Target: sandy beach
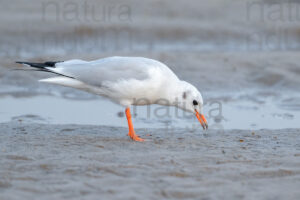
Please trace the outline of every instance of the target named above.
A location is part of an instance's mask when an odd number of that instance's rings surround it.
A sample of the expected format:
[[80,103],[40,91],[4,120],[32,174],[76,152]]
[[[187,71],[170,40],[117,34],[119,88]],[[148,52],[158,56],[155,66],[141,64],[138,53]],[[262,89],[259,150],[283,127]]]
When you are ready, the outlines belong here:
[[[140,2],[134,1],[101,1],[91,0],[79,1],[33,0],[29,3],[19,0],[1,1],[0,15],[0,200],[37,199],[199,199],[207,200],[224,199],[275,199],[295,200],[300,199],[300,102],[300,69],[299,65],[300,39],[299,35],[300,15],[300,4],[295,1],[254,1],[214,0],[205,2],[176,0]],[[143,143],[132,142],[127,135],[127,126],[123,107],[91,94],[73,89],[37,82],[43,78],[54,76],[45,73],[21,71],[22,67],[14,62],[20,60],[37,62],[52,60],[61,61],[76,58],[90,60],[116,55],[123,56],[140,56],[156,59],[168,65],[180,78],[194,84],[201,92],[204,99],[204,111],[209,123],[209,131],[203,131],[194,116],[176,115],[176,110],[171,108],[164,114],[157,112],[162,108],[155,106],[134,108],[133,120],[138,134],[147,140]]]
[[228,130],[224,132],[212,130],[208,130],[205,134],[193,133],[180,129],[166,135],[164,129],[138,129],[137,132],[148,141],[144,143],[135,143],[126,138],[127,128],[96,126],[28,124],[20,122],[1,124],[0,147],[1,153],[0,166],[0,180],[1,199],[50,199],[179,199],[297,199],[299,195],[300,163],[299,145],[300,129],[292,129],[250,131],[244,130]]

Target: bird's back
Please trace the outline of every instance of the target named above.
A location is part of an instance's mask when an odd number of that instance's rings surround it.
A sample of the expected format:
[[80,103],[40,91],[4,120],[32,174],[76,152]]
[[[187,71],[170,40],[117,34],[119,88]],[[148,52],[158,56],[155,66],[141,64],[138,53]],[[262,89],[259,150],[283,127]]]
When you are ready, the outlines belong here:
[[112,99],[126,99],[132,101],[132,99],[146,99],[151,102],[155,101],[157,94],[161,88],[166,86],[171,80],[178,81],[177,77],[167,66],[160,62],[155,60],[141,57],[110,57],[92,61],[75,60],[71,60],[59,63],[55,67],[50,69],[56,72],[73,78],[84,83],[89,89],[89,86],[97,88],[97,93]]
[[163,73],[171,78],[178,78],[167,66],[160,62],[155,60],[141,57],[109,57],[92,61],[72,60],[67,61],[56,64],[56,68],[52,68],[53,71],[69,76],[86,83],[95,86],[99,87],[108,82],[112,82],[115,83],[119,81],[138,80],[144,80],[149,79],[154,77],[151,77],[158,74],[153,72],[159,72]]

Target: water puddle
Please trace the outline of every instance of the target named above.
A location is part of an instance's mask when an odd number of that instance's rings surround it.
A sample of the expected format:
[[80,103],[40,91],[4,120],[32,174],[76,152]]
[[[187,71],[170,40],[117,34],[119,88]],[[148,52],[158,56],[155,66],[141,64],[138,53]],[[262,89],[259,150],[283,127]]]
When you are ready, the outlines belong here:
[[[103,125],[110,126],[128,127],[124,113],[124,108],[109,101],[101,98],[90,100],[73,100],[50,96],[37,96],[29,98],[0,97],[0,122],[18,121],[25,123],[33,123],[68,124]],[[270,129],[293,128],[299,128],[300,126],[296,119],[300,117],[300,110],[284,110],[271,103],[264,104],[260,106],[247,101],[232,102],[219,104],[217,102],[208,102],[205,108],[205,114],[208,120],[210,129],[260,129],[265,128]],[[201,129],[199,123],[193,114],[190,114],[173,107],[164,107],[157,105],[145,106],[133,107],[132,110],[134,117],[134,125],[138,128],[174,128],[178,127],[192,130]]]

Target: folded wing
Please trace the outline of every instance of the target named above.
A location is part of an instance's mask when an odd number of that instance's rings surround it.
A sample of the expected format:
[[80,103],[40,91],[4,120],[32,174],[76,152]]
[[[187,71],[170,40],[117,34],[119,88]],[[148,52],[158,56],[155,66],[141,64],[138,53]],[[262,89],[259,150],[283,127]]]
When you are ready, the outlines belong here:
[[149,64],[151,63],[139,58],[134,58],[114,57],[110,57],[106,58],[89,62],[80,60],[73,60],[57,63],[54,68],[46,68],[49,70],[66,76],[71,77],[82,82],[93,86],[100,87],[106,82],[117,82],[125,80],[144,80],[149,78],[149,69],[154,66]]

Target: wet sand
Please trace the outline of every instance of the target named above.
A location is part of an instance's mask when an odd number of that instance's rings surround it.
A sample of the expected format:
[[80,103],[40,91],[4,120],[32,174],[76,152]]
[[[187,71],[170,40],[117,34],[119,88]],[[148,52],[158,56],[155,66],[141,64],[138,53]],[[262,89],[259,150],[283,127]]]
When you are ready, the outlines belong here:
[[[295,11],[300,5],[295,1],[256,1],[214,0],[205,2],[172,0],[166,1],[151,1],[140,3],[133,1],[61,1],[33,0],[29,3],[18,0],[6,0],[1,2],[0,13],[0,186],[0,200],[35,199],[228,199],[300,199],[300,127],[299,123],[300,107],[299,26],[300,22]],[[66,60],[76,58],[91,60],[114,55],[125,56],[142,56],[160,60],[169,66],[180,78],[192,83],[202,92],[205,104],[204,111],[208,118],[210,129],[206,132],[189,125],[186,129],[178,125],[198,122],[194,119],[146,117],[141,111],[134,119],[139,134],[148,140],[144,143],[133,142],[128,138],[125,118],[121,114],[124,109],[108,103],[96,96],[70,88],[38,83],[39,79],[52,76],[44,73],[17,71],[21,66],[14,64],[16,60],[40,61],[53,60]],[[222,115],[210,114],[214,107],[210,104],[216,101],[223,105]],[[87,14],[84,9],[85,3],[90,10]],[[94,6],[95,17],[90,12]],[[164,124],[171,125],[164,128]]]
[[182,129],[175,130],[167,134],[161,129],[137,129],[140,136],[148,140],[143,143],[132,142],[126,135],[127,128],[96,126],[27,124],[22,122],[12,122],[0,124],[0,178],[1,199],[8,200],[21,198],[26,199],[153,199],[298,199],[300,195],[299,187],[300,175],[300,146],[300,129],[262,130],[253,132],[245,130],[229,130],[224,132],[212,130],[206,132],[192,133]]

